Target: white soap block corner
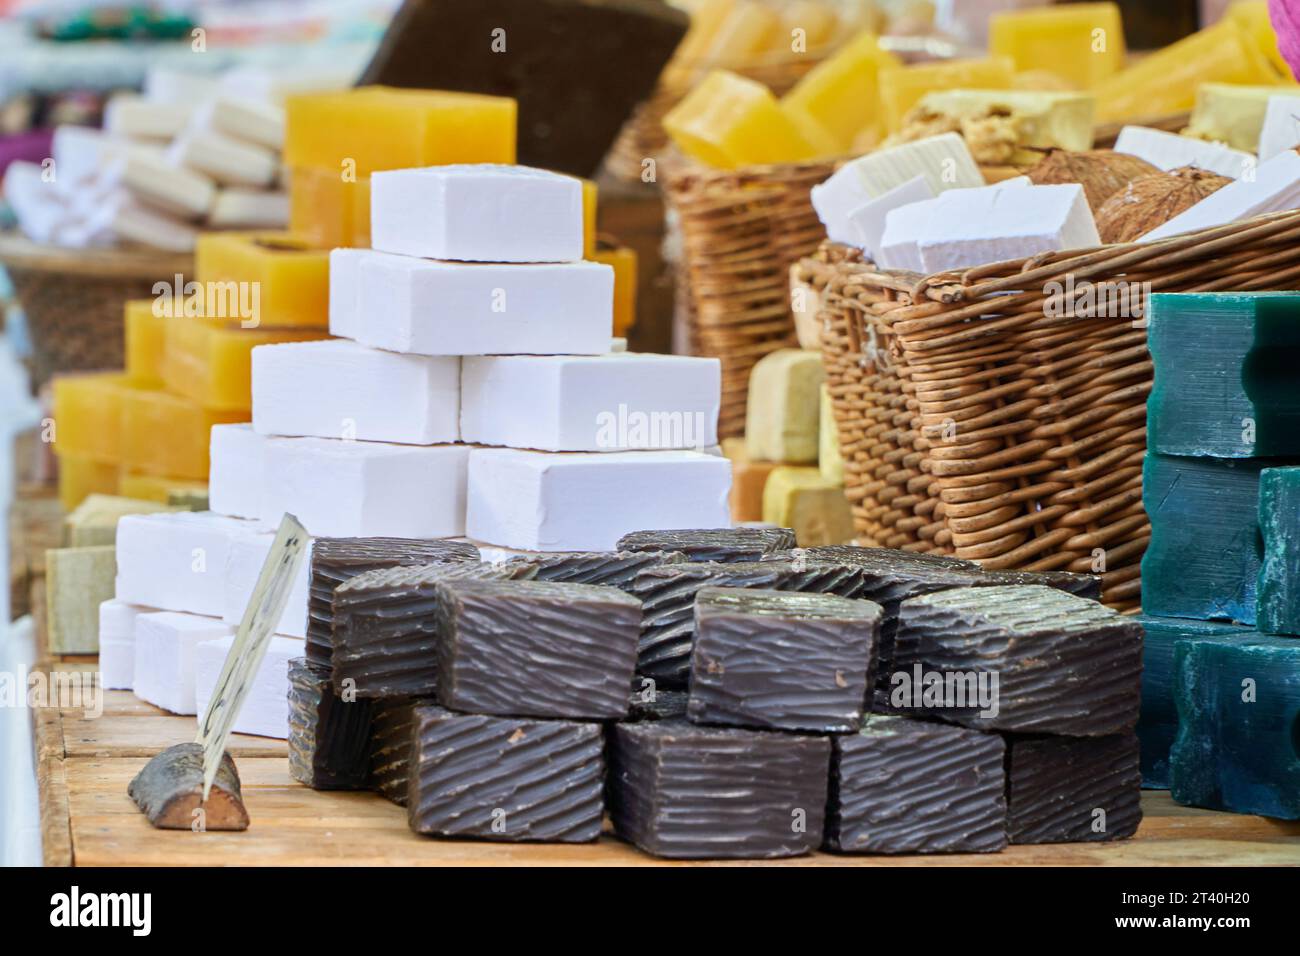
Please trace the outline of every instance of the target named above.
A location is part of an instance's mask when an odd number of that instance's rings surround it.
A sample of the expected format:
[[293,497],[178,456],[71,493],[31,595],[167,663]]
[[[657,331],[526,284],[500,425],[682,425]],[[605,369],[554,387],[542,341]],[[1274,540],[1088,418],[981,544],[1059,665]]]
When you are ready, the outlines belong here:
[[585,551],[612,550],[621,536],[635,530],[728,527],[731,466],[727,459],[693,451],[663,451],[553,454],[511,449],[476,449],[470,455],[467,536],[496,546],[531,551]]
[[133,689],[136,696],[165,710],[182,715],[195,715],[195,650],[200,643],[232,636],[234,629],[215,618],[170,611],[139,615],[136,620]]
[[880,261],[887,216],[893,210],[934,198],[935,194],[924,176],[917,176],[911,180],[849,210],[846,217],[848,238],[836,240],[858,246],[864,250],[869,258]]
[[256,522],[204,512],[164,512],[125,516],[118,521],[116,540],[117,575],[115,596],[119,601],[170,611],[183,612],[220,618],[225,605],[225,572],[233,542],[244,535],[265,530]]
[[258,520],[263,513],[262,494],[266,482],[265,463],[265,450],[266,438],[246,423],[213,425],[210,435],[209,506],[215,514]]
[[924,267],[918,243],[926,233],[930,219],[938,202],[936,198],[912,203],[889,210],[886,214],[884,228],[876,251],[878,264],[886,269],[922,272]]
[[369,253],[369,249],[338,248],[331,250],[329,257],[329,330],[331,335],[358,340],[362,324],[363,311],[361,307],[360,292],[361,264]]
[[1274,95],[1268,99],[1258,147],[1258,158],[1260,162],[1265,162],[1284,152],[1300,145],[1300,96]]
[[1194,166],[1233,179],[1238,179],[1249,173],[1256,165],[1256,158],[1253,154],[1232,148],[1220,143],[1212,142],[1153,128],[1130,125],[1122,128],[1113,148],[1115,152],[1136,156],[1165,171],[1188,166]]
[[[228,624],[238,626],[242,621],[265,563],[271,552],[275,534],[271,532],[245,534],[233,541],[227,561],[224,578],[224,597],[222,619]],[[308,597],[310,573],[310,552],[300,564],[287,598],[284,610],[274,632],[279,635],[302,638],[306,634]]]
[[433,259],[490,262],[573,262],[583,258],[583,186],[577,178],[528,167],[491,164],[463,164],[377,172],[371,176],[371,246],[375,250]]
[[[288,700],[288,661],[305,653],[303,641],[281,636],[273,636],[269,641],[265,655],[254,676],[232,728],[237,733],[280,739],[288,738],[289,711]],[[196,646],[194,670],[194,712],[200,716],[205,713],[235,639],[234,634],[200,643]]]
[[154,613],[155,609],[136,606],[114,599],[102,601],[99,607],[99,667],[101,687],[106,690],[132,690],[135,665],[134,658],[135,621],[141,614]]
[[869,202],[874,198],[868,191],[852,164],[846,164],[821,183],[812,187],[810,194],[812,206],[825,227],[829,240],[846,244],[856,244],[856,233],[850,223],[850,212]]

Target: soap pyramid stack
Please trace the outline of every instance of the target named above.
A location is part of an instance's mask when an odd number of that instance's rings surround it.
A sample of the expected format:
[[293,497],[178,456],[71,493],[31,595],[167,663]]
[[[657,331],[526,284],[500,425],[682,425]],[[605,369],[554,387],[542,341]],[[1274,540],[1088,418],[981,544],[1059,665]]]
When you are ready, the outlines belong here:
[[1143,500],[1152,525],[1151,541],[1142,564],[1143,620],[1147,635],[1141,732],[1144,786],[1168,788],[1181,803],[1293,819],[1300,818],[1300,778],[1293,749],[1300,710],[1300,549],[1300,421],[1295,400],[1293,351],[1300,296],[1293,293],[1154,294],[1149,301],[1149,346],[1155,366],[1154,387],[1148,403],[1148,450],[1144,466]]

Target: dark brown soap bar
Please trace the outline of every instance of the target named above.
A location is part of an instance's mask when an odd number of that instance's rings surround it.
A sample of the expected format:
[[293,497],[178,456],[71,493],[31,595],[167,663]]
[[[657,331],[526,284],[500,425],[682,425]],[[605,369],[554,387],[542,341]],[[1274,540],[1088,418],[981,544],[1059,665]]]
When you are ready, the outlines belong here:
[[567,721],[456,714],[433,704],[415,707],[407,804],[409,824],[417,833],[507,841],[588,842],[599,838],[603,819],[603,732],[600,724]]
[[333,624],[332,602],[334,589],[348,579],[364,572],[381,568],[442,563],[477,563],[481,559],[477,548],[470,543],[436,539],[369,538],[315,538],[311,550],[306,648],[307,658],[316,663],[330,666]]
[[610,812],[616,834],[652,855],[669,858],[774,858],[801,855],[817,848],[822,840],[831,742],[827,738],[729,728],[704,727],[677,720],[615,724],[610,735]]
[[1101,737],[1135,728],[1139,710],[1143,630],[1141,624],[1098,603],[1053,588],[1031,585],[958,589],[920,596],[902,603],[896,645],[890,703],[908,711],[984,729]]
[[532,566],[504,564],[446,564],[382,569],[354,577],[336,589],[333,606],[335,621],[330,671],[336,691],[368,698],[432,696],[436,688],[436,584],[447,578],[499,578],[526,577],[532,574]]
[[830,594],[846,597],[860,597],[863,582],[857,569],[840,564],[805,559],[727,563],[709,562],[691,562],[648,569],[637,576],[629,590],[643,605],[637,669],[638,675],[653,680],[661,688],[685,688],[689,679],[695,622],[694,609],[696,594],[703,587],[756,588]]
[[401,806],[406,806],[408,792],[415,709],[418,705],[430,703],[430,699],[407,698],[373,701],[371,729],[369,743],[369,770],[370,786],[384,797]]
[[437,699],[446,707],[463,712],[495,715],[603,719],[624,717],[636,661],[641,608],[639,600],[616,588],[556,582],[444,578],[436,587],[437,661]]
[[1036,572],[1012,570],[985,570],[983,574],[984,582],[981,586],[1002,586],[1036,584],[1054,588],[1091,600],[1100,601],[1102,590],[1102,579],[1100,575],[1086,574],[1061,571]]
[[874,602],[817,594],[768,590],[707,587],[698,592],[695,603],[695,630],[687,717],[694,722],[829,733],[852,731],[861,724],[882,611]]
[[687,559],[680,552],[644,551],[615,551],[611,552],[561,552],[538,556],[515,557],[504,563],[510,565],[525,564],[533,569],[529,579],[616,587],[625,590],[629,589],[637,574],[648,568],[668,564],[681,563]]
[[369,785],[369,758],[372,702],[358,698],[345,701],[334,693],[328,668],[303,658],[294,658],[288,664],[289,706],[288,753],[290,776],[314,789],[366,789]]
[[721,528],[707,529],[644,531],[629,533],[620,539],[617,546],[619,551],[654,551],[679,552],[685,555],[687,560],[699,562],[723,562],[758,561],[775,552],[787,551],[796,547],[794,531],[787,528]]
[[1102,737],[1085,738],[1052,736],[1030,737],[1008,736],[1008,830],[1011,844],[1029,844],[1116,840],[1133,836],[1141,820],[1139,743],[1134,732]]
[[361,84],[476,92],[513,97],[519,102],[518,162],[586,177],[594,174],[633,109],[652,92],[659,75],[689,27],[689,16],[668,4],[642,0],[406,0],[394,16],[376,54],[362,76]]
[[867,718],[858,733],[834,736],[826,824],[826,848],[837,852],[887,854],[912,853],[968,853],[1001,851],[1008,843],[1004,768],[1005,744],[999,735],[900,717],[874,716]]
[[631,722],[661,720],[686,717],[689,695],[684,691],[660,689],[650,683],[647,687],[637,687],[630,696],[628,710],[625,720]]

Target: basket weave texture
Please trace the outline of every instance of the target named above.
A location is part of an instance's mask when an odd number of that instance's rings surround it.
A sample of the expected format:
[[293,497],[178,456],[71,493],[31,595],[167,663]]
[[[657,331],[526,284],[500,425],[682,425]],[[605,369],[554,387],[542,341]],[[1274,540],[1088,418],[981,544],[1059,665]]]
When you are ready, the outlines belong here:
[[879,270],[852,250],[828,243],[798,265],[797,276],[820,294],[823,351],[857,532],[866,543],[953,554],[996,568],[1103,572],[1105,602],[1124,611],[1140,605],[1140,561],[1151,533],[1141,500],[1141,467],[1146,448],[1145,402],[1152,385],[1152,363],[1146,347],[1145,296],[1151,292],[1272,291],[1300,288],[1300,213],[1293,210],[1164,240],[1057,253],[930,276]]

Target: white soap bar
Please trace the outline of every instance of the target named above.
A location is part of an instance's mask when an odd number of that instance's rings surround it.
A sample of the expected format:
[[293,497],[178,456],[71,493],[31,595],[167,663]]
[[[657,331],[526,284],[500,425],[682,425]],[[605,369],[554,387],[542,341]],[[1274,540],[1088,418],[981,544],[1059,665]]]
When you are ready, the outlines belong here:
[[460,361],[459,357],[401,354],[372,348],[344,339],[259,346],[252,351],[252,427],[262,435],[301,436],[424,445],[456,442],[460,437]]
[[492,262],[569,262],[583,259],[583,187],[577,178],[528,167],[490,164],[465,164],[377,172],[371,176],[371,247],[377,250],[435,259]]
[[128,188],[137,198],[164,211],[188,218],[199,219],[207,215],[215,198],[216,188],[212,180],[205,175],[190,169],[179,168],[169,162],[164,151],[136,148],[114,157],[106,174],[108,182]]
[[464,360],[461,408],[462,439],[468,443],[559,451],[623,451],[635,449],[703,448],[716,444],[721,382],[719,359],[634,353],[615,353],[602,356],[508,356],[468,357]]
[[1284,152],[1300,145],[1300,96],[1289,96],[1277,95],[1269,97],[1259,141],[1258,156],[1260,162],[1264,162]]
[[856,244],[856,232],[850,222],[849,213],[876,198],[868,190],[852,163],[846,163],[823,182],[811,188],[810,197],[814,210],[825,227],[829,240],[845,244]]
[[847,216],[849,227],[852,237],[848,242],[863,249],[870,259],[878,261],[881,251],[887,216],[892,211],[913,203],[923,202],[936,196],[923,175],[917,177],[891,190],[852,209]]
[[248,189],[235,187],[218,190],[206,223],[213,228],[230,229],[268,229],[288,226],[290,211],[289,194],[285,192]]
[[[275,538],[274,531],[261,533],[250,533],[239,537],[232,544],[224,578],[224,606],[221,617],[226,623],[238,626],[242,621]],[[283,612],[274,633],[294,637],[304,637],[306,632],[310,555],[308,551],[298,569]]]
[[229,70],[222,75],[220,85],[222,91],[236,97],[281,104],[288,96],[298,93],[340,90],[357,85],[373,51],[370,43],[358,43],[347,47],[331,46],[327,57],[318,62],[288,62],[277,68],[262,66],[240,66]]
[[1124,126],[1115,142],[1114,151],[1136,156],[1163,170],[1168,171],[1187,166],[1194,166],[1229,178],[1238,179],[1254,168],[1257,159],[1252,154],[1223,145],[1152,128],[1136,126]]
[[198,230],[189,223],[176,219],[164,212],[160,212],[135,201],[129,194],[118,194],[106,200],[101,208],[102,213],[88,218],[84,225],[90,234],[106,229],[125,242],[134,243],[172,252],[192,252],[196,245]]
[[[282,636],[275,636],[270,639],[263,659],[254,675],[232,726],[233,732],[287,740],[289,726],[288,685],[288,663],[291,658],[304,656],[304,641]],[[205,713],[235,639],[233,635],[202,643],[196,646],[194,673],[195,696],[194,703],[195,713],[201,717]]]
[[283,146],[285,127],[285,113],[283,108],[270,102],[252,98],[221,95],[206,105],[203,110],[202,121],[212,129],[237,139],[260,146],[278,155]]
[[1260,164],[1253,177],[1240,179],[1219,189],[1174,218],[1141,237],[1139,241],[1152,241],[1188,232],[1215,227],[1266,213],[1300,208],[1300,154],[1287,150]]
[[265,481],[266,438],[246,423],[213,425],[210,435],[209,507],[215,514],[258,520],[263,513],[262,498]]
[[621,536],[636,530],[686,529],[728,526],[731,467],[728,459],[692,451],[663,451],[553,454],[511,449],[475,449],[470,456],[469,505],[466,525],[468,537],[494,545],[531,551],[612,550]]
[[332,335],[354,339],[358,338],[363,323],[360,296],[361,264],[369,254],[369,250],[350,248],[338,248],[331,250],[329,258],[329,330]]
[[311,438],[275,438],[268,443],[264,521],[276,526],[285,512],[294,514],[312,536],[430,538],[458,536],[465,534],[466,468],[470,449],[463,445],[418,446]]
[[69,222],[70,214],[55,184],[44,180],[40,165],[21,160],[13,160],[6,169],[3,180],[3,197],[12,209],[24,234],[34,242],[49,243],[58,230]]
[[139,615],[136,620],[133,690],[137,697],[173,713],[185,715],[195,714],[195,652],[198,644],[231,636],[235,633],[232,628],[215,618],[177,612],[160,612]]
[[174,103],[151,100],[135,94],[117,94],[110,98],[105,107],[103,125],[106,132],[115,136],[153,140],[169,140],[180,133],[189,121],[193,106],[187,103]]
[[156,609],[137,606],[114,599],[101,602],[99,609],[99,667],[101,687],[106,690],[131,690],[133,686],[135,662],[135,632],[136,620],[141,614],[154,613]]
[[276,154],[260,146],[241,141],[220,132],[189,129],[178,136],[167,149],[167,158],[174,166],[183,167],[206,174],[219,184],[263,188],[268,187],[275,179],[279,164]]
[[437,261],[365,251],[360,263],[359,302],[364,304],[364,319],[355,330],[358,342],[392,351],[433,355],[538,354],[602,354],[607,351],[613,328],[613,271],[611,266],[593,262],[542,264],[477,264]]
[[225,572],[233,541],[241,536],[265,530],[255,522],[203,512],[169,512],[125,516],[118,521],[116,542],[117,572],[115,597],[124,602],[168,610],[220,617],[225,607]]
[[1096,247],[1102,243],[1081,185],[1062,184],[950,191],[936,199],[927,226],[918,242],[924,271],[928,274],[1023,258],[1045,252]]
[[219,88],[219,74],[204,73],[161,66],[152,66],[146,72],[144,84],[144,95],[147,100],[158,103],[170,103],[197,106],[215,95]]
[[95,179],[101,175],[106,163],[113,157],[122,153],[127,147],[123,141],[113,139],[97,129],[82,126],[62,125],[55,129],[52,139],[51,153],[55,163],[56,180],[66,193],[76,186]]
[[920,239],[926,234],[933,211],[939,201],[937,197],[893,209],[886,214],[885,227],[882,233],[876,262],[885,269],[922,272],[924,267],[919,248]]

